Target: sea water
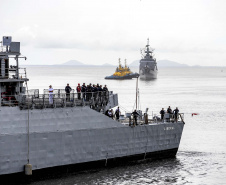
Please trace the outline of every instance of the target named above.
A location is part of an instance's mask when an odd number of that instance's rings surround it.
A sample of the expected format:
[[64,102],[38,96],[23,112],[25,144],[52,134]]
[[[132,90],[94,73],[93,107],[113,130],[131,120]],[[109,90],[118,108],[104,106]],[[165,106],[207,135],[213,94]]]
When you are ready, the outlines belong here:
[[[140,161],[131,164],[109,168],[102,168],[90,171],[76,172],[71,172],[55,177],[54,175],[48,178],[41,180],[29,182],[29,184],[36,185],[55,184],[116,184],[120,185],[143,184],[217,184],[226,184],[226,86],[226,68],[189,67],[185,68],[159,68],[158,79],[152,80],[142,80],[138,79],[138,99],[137,107],[145,111],[147,107],[149,116],[155,115],[159,115],[159,111],[163,108],[166,110],[169,105],[174,109],[178,106],[180,113],[184,113],[185,119],[185,125],[179,149],[176,158],[170,159]],[[136,91],[136,79],[126,80],[105,80],[104,77],[114,73],[115,67],[87,67],[65,66],[27,66],[27,74],[29,78],[28,89],[39,89],[40,94],[51,85],[56,89],[64,89],[67,83],[75,90],[78,83],[107,85],[108,89],[118,94],[119,100],[119,104],[122,114],[125,112],[130,112],[135,109]],[[138,68],[131,68],[132,71],[138,72]],[[192,113],[198,113],[192,117]]]

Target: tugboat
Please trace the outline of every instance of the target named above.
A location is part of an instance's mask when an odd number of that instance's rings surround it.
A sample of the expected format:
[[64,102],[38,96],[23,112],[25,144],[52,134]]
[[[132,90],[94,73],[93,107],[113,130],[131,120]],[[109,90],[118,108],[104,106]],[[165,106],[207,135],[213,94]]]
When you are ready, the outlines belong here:
[[126,66],[122,67],[121,62],[119,57],[119,65],[116,69],[116,70],[114,74],[110,76],[106,76],[105,79],[128,79],[137,78],[140,76],[138,75],[140,74],[136,73],[131,72],[130,68],[128,66],[127,68],[126,59],[125,60],[125,65]]
[[[147,44],[145,49],[142,51],[141,49],[142,60],[141,58],[140,63],[139,69],[140,79],[148,80],[149,79],[156,79],[157,77],[158,70],[157,65],[156,59],[153,56],[153,52],[154,50],[149,48],[149,40],[148,38]],[[144,56],[143,51],[146,53]]]
[[[127,113],[126,117],[121,116],[119,121],[110,118],[103,113],[112,108],[118,106],[118,95],[113,93],[112,91],[88,92],[66,94],[64,90],[60,89],[50,90],[40,94],[38,89],[33,90],[29,90],[27,84],[28,79],[25,70],[19,67],[19,58],[27,58],[20,55],[20,42],[12,42],[12,37],[3,37],[3,46],[0,52],[0,90],[1,94],[0,107],[0,177],[5,174],[24,173],[31,176],[34,169],[37,172],[42,169],[54,169],[53,167],[72,165],[86,166],[95,164],[101,166],[106,166],[120,160],[124,160],[153,158],[174,157],[178,150],[184,125],[183,116],[179,114],[180,118],[167,118],[160,121],[155,117],[148,119],[147,108],[144,115],[140,112],[135,125],[134,118],[131,117],[131,113]],[[16,66],[11,66],[10,62],[15,59],[16,61]],[[85,98],[89,93],[89,99]]]

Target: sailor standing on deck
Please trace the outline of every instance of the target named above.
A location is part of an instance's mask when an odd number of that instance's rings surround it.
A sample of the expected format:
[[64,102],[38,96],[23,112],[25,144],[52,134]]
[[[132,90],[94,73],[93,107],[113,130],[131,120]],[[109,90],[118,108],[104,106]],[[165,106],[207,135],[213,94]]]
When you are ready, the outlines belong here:
[[120,111],[119,107],[118,107],[115,112],[116,120],[119,120],[120,115]]
[[53,104],[53,89],[51,84],[49,87],[49,104]]
[[106,84],[103,88],[103,91],[107,92],[108,90],[107,86]]
[[167,112],[169,115],[167,119],[165,119],[169,122],[170,122],[171,114],[172,116],[173,112],[170,106],[169,106],[167,110]]
[[167,110],[167,113],[172,114],[172,110],[170,106],[169,106]]
[[104,99],[107,103],[108,102],[108,98],[107,97],[108,93],[108,89],[106,84],[103,88],[103,91]]
[[137,118],[139,115],[135,109],[133,113],[132,111],[132,113],[134,121],[133,125],[138,125],[137,122]]
[[81,88],[81,90],[83,97],[83,99],[86,100],[86,92],[87,88],[85,84],[84,82]]
[[92,90],[93,98],[94,96],[94,101],[96,101],[97,96],[97,92],[98,90],[95,84],[93,84]]
[[177,106],[176,109],[173,111],[175,118],[176,123],[178,119],[178,116],[179,110]]
[[161,117],[161,121],[165,120],[164,119],[164,116],[165,112],[163,107],[161,111],[160,110]]
[[79,82],[78,85],[76,89],[77,90],[78,98],[79,99],[81,99],[81,87]]
[[70,93],[72,89],[71,88],[68,83],[66,87],[65,86],[66,97],[66,101],[70,101]]

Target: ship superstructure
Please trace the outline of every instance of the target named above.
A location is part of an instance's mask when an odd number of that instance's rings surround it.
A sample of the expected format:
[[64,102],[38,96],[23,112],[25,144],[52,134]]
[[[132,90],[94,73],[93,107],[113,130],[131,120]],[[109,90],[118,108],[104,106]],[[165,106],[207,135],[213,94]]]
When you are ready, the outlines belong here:
[[[102,112],[118,105],[118,96],[111,91],[89,93],[85,92],[79,94],[71,91],[69,98],[61,89],[55,90],[50,94],[46,89],[42,95],[37,89],[29,91],[26,87],[27,78],[25,73],[20,73],[21,67],[19,69],[18,58],[26,58],[20,55],[19,44],[15,44],[10,41],[7,46],[3,41],[4,50],[0,52],[1,66],[0,86],[1,91],[0,114],[0,175],[24,172],[28,175],[32,175],[32,170],[75,164],[80,164],[94,162],[100,162],[100,165],[105,166],[111,161],[123,158],[136,157],[136,159],[141,159],[158,157],[171,157],[176,155],[180,142],[184,125],[183,117],[178,120],[174,118],[166,119],[167,121],[159,121],[156,117],[149,119],[147,112],[144,115],[140,114],[136,125],[130,113],[127,113],[125,117],[121,116],[119,122],[107,116]],[[11,67],[9,59],[16,60],[16,65]]]
[[140,79],[148,80],[149,79],[156,79],[157,77],[158,70],[157,65],[156,59],[153,56],[153,49],[149,48],[149,40],[148,38],[147,44],[144,50],[144,55],[141,50],[142,58],[140,61],[139,69]]
[[[20,100],[21,96],[19,95],[25,94],[26,89],[23,83],[28,81],[28,80],[26,76],[26,70],[23,68],[19,68],[19,66],[18,62],[19,58],[24,58],[26,61],[26,57],[21,56],[20,51],[20,42],[12,42],[12,37],[8,36],[3,36],[2,46],[3,44],[2,49],[0,52],[0,82],[1,106],[7,105],[8,106],[12,106],[17,105]],[[10,65],[9,60],[11,60],[9,59],[14,60],[14,65]]]

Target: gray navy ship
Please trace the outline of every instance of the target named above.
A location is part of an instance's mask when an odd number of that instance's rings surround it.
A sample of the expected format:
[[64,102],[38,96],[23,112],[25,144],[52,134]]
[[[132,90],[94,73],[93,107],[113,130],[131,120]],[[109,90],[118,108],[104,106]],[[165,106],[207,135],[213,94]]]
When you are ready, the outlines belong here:
[[[27,85],[28,79],[26,75],[26,70],[19,67],[19,59],[24,58],[20,53],[20,42],[13,42],[11,37],[3,37],[2,48],[0,52],[0,91],[1,95],[0,110],[0,177],[5,174],[25,173],[27,175],[31,175],[33,170],[44,169],[61,166],[90,164],[96,162],[101,166],[105,166],[120,159],[142,159],[151,158],[174,157],[178,150],[184,125],[183,117],[181,113],[179,120],[172,118],[166,118],[160,122],[157,118],[148,118],[147,112],[139,115],[137,125],[129,112],[125,116],[121,116],[118,122],[102,113],[118,105],[118,95],[110,91],[91,93],[86,93],[78,94],[72,91],[68,97],[63,89],[54,89],[52,93],[46,90],[41,95],[38,89],[28,90]],[[16,65],[9,65],[14,62]]]
[[158,70],[157,65],[156,59],[153,56],[153,52],[154,50],[149,48],[149,40],[148,38],[147,44],[143,52],[145,53],[143,54],[141,50],[142,58],[140,61],[139,69],[140,79],[148,80],[149,79],[156,79],[157,77]]

